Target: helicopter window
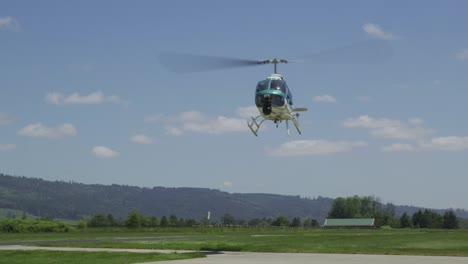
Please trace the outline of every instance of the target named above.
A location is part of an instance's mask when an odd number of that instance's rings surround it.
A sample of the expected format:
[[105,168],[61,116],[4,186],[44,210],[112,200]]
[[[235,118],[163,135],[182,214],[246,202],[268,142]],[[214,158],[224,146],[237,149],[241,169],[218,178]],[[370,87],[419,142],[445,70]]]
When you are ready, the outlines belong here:
[[283,106],[285,102],[284,98],[281,96],[276,95],[272,95],[272,105],[275,106]]
[[[283,106],[285,104],[285,100],[284,97],[277,95],[270,94],[271,100],[271,105],[277,107]],[[257,95],[255,98],[255,102],[257,107],[262,107],[264,103],[262,95]]]
[[268,89],[268,82],[267,80],[263,80],[263,81],[258,82],[256,89],[256,93],[257,92]]
[[283,91],[282,92],[286,94],[286,83],[282,80],[272,80],[270,84],[270,89],[279,90]]

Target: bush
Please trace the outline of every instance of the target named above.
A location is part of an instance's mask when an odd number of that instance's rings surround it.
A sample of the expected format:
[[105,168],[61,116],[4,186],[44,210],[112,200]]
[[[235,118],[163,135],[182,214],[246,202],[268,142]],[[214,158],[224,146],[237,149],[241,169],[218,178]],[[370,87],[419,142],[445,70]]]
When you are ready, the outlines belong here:
[[82,220],[78,223],[77,228],[81,230],[88,228],[87,227],[87,222]]
[[25,233],[48,232],[68,232],[74,229],[70,225],[60,222],[52,220],[41,220],[9,219],[0,220],[0,232],[7,233]]

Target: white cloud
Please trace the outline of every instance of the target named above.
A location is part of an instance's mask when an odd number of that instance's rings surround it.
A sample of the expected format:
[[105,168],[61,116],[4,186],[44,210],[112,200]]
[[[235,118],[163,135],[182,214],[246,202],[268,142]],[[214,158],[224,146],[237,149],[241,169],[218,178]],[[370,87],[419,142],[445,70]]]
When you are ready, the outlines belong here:
[[369,35],[376,38],[386,40],[390,40],[398,38],[398,37],[390,33],[386,32],[379,26],[375,24],[371,23],[367,23],[363,25],[363,30]]
[[327,155],[351,151],[353,148],[358,147],[367,146],[367,143],[360,141],[349,142],[347,141],[338,141],[316,140],[299,140],[295,141],[290,141],[285,143],[274,149],[266,149],[268,155],[273,156],[281,157],[286,156],[299,156],[322,155]]
[[233,183],[230,181],[224,181],[223,183],[223,187],[226,188],[232,187]]
[[422,127],[423,121],[422,119],[416,118],[411,119],[406,123],[398,120],[382,119],[375,119],[365,115],[356,118],[352,118],[348,119],[343,122],[343,126],[347,127],[356,128],[366,128],[370,130],[370,134],[377,137],[397,139],[412,140],[422,140],[428,137],[434,133],[433,130]]
[[98,158],[111,158],[119,156],[119,153],[116,151],[104,146],[95,146],[97,147],[93,147],[92,152],[93,155]]
[[380,149],[384,152],[411,152],[416,150],[415,147],[414,147],[410,144],[409,144],[396,143],[389,146],[385,146]]
[[241,117],[232,117],[220,116],[214,117],[198,111],[187,111],[176,115],[168,116],[159,114],[149,115],[145,117],[145,122],[160,122],[164,124],[166,134],[171,135],[178,136],[189,133],[212,134],[220,134],[240,132],[249,132],[245,118],[255,115],[254,112],[259,113],[255,106],[250,106],[248,107],[239,107],[237,110],[237,114]]
[[155,141],[151,138],[143,134],[138,134],[136,135],[135,135],[130,138],[132,142],[138,143],[141,144],[153,144],[154,142]]
[[325,95],[317,96],[313,97],[313,101],[317,102],[334,103],[336,102],[336,98],[330,95],[326,94]]
[[249,106],[245,107],[238,107],[237,112],[237,113],[241,118],[250,119],[251,117],[255,117],[259,115],[259,111],[257,107],[255,106]]
[[28,125],[17,132],[19,135],[33,137],[58,138],[61,138],[67,136],[73,136],[77,135],[77,131],[73,125],[69,123],[65,123],[56,127],[46,127],[40,122]]
[[2,112],[0,112],[0,125],[6,125],[12,122],[13,118],[10,114]]
[[16,145],[14,144],[0,144],[0,151],[6,151],[16,149]]
[[460,51],[456,53],[456,56],[455,54],[456,59],[461,60],[468,60],[468,49],[461,49]]
[[410,124],[419,126],[424,124],[424,121],[422,119],[418,118],[410,118],[408,121]]
[[45,100],[47,103],[59,105],[80,104],[95,104],[112,103],[125,105],[129,103],[125,101],[119,97],[115,95],[106,96],[102,91],[98,91],[85,95],[81,95],[78,93],[74,93],[67,96],[61,93],[53,92],[49,93],[45,96]]
[[182,128],[184,131],[191,132],[207,134],[220,134],[234,132],[245,132],[247,127],[244,119],[234,118],[230,118],[222,116],[218,116],[218,117],[206,120],[201,122],[197,121],[188,121],[183,123]]
[[164,120],[165,116],[161,114],[151,114],[153,115],[148,115],[144,117],[144,122],[149,123],[153,123]]
[[19,22],[15,19],[11,17],[0,17],[0,30],[16,31],[14,32],[20,31],[20,27]]
[[421,148],[429,150],[455,151],[461,151],[468,150],[468,136],[464,137],[450,136],[446,136],[448,137],[439,137],[433,138],[429,141],[420,143],[421,147]]
[[166,126],[165,129],[167,135],[178,136],[180,136],[184,134],[183,130],[179,128],[171,126]]

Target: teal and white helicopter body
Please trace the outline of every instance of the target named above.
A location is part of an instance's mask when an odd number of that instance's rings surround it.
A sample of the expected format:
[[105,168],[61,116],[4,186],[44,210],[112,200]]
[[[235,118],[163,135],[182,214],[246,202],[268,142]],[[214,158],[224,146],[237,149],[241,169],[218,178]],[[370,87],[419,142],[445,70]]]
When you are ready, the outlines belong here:
[[265,120],[271,120],[277,125],[283,121],[286,121],[286,127],[289,135],[290,135],[289,126],[289,121],[292,121],[298,133],[301,134],[298,121],[299,112],[307,111],[307,108],[293,108],[293,99],[291,91],[288,87],[282,75],[278,74],[276,71],[277,67],[276,66],[277,63],[287,63],[287,60],[279,59],[273,59],[260,62],[258,63],[265,64],[270,63],[274,64],[275,73],[272,74],[264,80],[258,82],[255,93],[255,103],[260,114],[255,117],[251,117],[251,121],[246,123],[255,136],[258,136],[258,131]]

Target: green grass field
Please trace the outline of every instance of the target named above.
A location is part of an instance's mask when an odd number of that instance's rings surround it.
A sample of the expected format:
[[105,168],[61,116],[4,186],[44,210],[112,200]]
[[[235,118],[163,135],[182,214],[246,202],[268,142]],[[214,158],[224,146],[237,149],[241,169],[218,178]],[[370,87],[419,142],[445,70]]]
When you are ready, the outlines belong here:
[[171,237],[180,236],[176,239],[170,239],[156,240],[144,239],[137,241],[114,241],[106,240],[94,243],[40,243],[44,246],[91,247],[118,248],[164,249],[213,250],[236,251],[271,252],[300,252],[323,253],[378,254],[468,256],[468,230],[435,230],[413,229],[373,230],[357,230],[291,229],[251,229],[219,228],[183,228],[181,229],[163,229],[156,232],[131,232],[107,233],[103,232],[74,234],[76,239],[92,236],[104,238],[117,237],[121,238],[128,237]]
[[155,261],[174,260],[200,257],[204,257],[202,253],[176,254],[139,253],[113,252],[76,252],[54,251],[45,251],[41,250],[27,251],[9,251],[0,251],[0,264],[29,264],[53,264],[55,263],[60,264],[64,263],[71,264],[86,264],[90,263],[109,264],[120,263],[118,264],[137,263]]

